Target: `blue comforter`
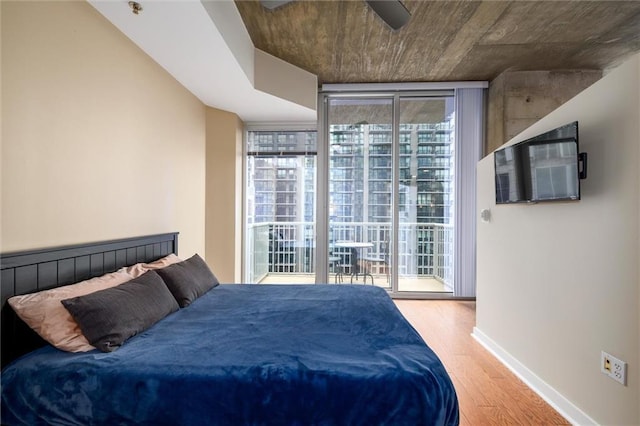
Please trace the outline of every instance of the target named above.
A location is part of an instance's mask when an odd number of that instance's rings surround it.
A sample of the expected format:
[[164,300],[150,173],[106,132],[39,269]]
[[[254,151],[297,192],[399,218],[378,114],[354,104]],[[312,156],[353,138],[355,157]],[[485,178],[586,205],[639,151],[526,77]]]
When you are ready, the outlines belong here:
[[8,366],[2,373],[2,423],[9,425],[62,424],[67,425],[244,425],[377,425],[458,425],[458,408],[455,390],[441,362],[399,312],[385,291],[377,287],[337,285],[270,286],[264,285],[222,285],[213,289],[188,307],[170,315],[145,332],[131,339],[115,352],[66,353],[49,346],[31,353]]

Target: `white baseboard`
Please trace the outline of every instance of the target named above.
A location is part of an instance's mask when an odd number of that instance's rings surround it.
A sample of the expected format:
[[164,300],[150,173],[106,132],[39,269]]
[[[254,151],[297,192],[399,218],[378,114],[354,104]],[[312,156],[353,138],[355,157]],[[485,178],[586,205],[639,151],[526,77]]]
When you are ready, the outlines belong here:
[[573,425],[588,426],[598,424],[586,414],[553,388],[536,375],[524,365],[506,351],[494,341],[475,326],[471,335],[484,347],[543,399],[556,410],[568,421]]

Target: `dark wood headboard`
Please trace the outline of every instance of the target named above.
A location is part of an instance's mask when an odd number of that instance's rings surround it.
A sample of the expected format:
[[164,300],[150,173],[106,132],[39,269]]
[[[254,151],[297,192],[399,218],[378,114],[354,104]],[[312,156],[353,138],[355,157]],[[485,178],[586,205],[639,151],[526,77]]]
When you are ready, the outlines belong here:
[[141,262],[151,262],[172,253],[178,254],[178,232],[170,233],[51,248],[0,254],[0,293],[2,306],[1,319],[1,363],[3,367],[15,358],[47,344],[21,320],[17,316],[6,301],[13,296],[64,286],[95,277]]

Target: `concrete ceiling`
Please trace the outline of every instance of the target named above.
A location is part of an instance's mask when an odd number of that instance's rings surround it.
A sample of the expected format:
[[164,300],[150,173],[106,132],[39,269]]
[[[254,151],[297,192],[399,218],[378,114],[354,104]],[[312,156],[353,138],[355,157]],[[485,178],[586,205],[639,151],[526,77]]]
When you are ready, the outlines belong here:
[[640,51],[640,1],[425,1],[407,0],[403,2],[412,15],[409,23],[398,31],[391,31],[364,1],[293,1],[272,11],[263,8],[258,0],[236,0],[237,7],[255,47],[317,75],[319,83],[408,82],[492,80],[505,70],[551,70],[584,69],[601,70],[616,66],[634,53]]
[[[408,24],[394,33],[363,1],[324,0],[320,1],[297,0],[271,11],[266,10],[257,0],[170,0],[162,1],[138,0],[145,10],[134,16],[125,0],[87,0],[103,15],[206,105],[236,113],[244,122],[315,122],[317,110],[286,96],[278,96],[278,90],[286,92],[291,85],[290,74],[318,75],[318,79],[312,78],[311,93],[314,99],[315,85],[323,83],[416,82],[490,80],[506,70],[606,69],[617,65],[640,49],[640,1],[420,1],[408,0],[404,3],[412,15]],[[277,90],[262,90],[257,82],[262,75],[255,67],[258,59],[269,55],[255,54],[256,48],[283,60],[281,73],[272,71],[270,85]]]

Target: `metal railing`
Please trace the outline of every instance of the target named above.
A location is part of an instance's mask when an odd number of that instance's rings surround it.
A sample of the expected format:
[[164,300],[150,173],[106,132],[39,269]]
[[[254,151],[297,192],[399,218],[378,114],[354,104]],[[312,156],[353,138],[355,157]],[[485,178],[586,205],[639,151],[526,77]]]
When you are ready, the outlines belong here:
[[[399,223],[399,250],[393,250],[390,243],[391,235],[391,224],[370,222],[331,222],[329,241],[330,255],[344,257],[343,263],[350,264],[350,254],[333,245],[338,242],[348,241],[367,242],[373,244],[362,256],[384,259],[391,263],[391,253],[398,253],[398,273],[400,277],[433,277],[452,287],[453,282],[453,226],[433,223]],[[248,225],[247,241],[248,247],[246,258],[248,267],[247,282],[258,282],[270,273],[315,274],[315,224],[308,222],[264,222]],[[382,273],[378,270],[374,273]]]

